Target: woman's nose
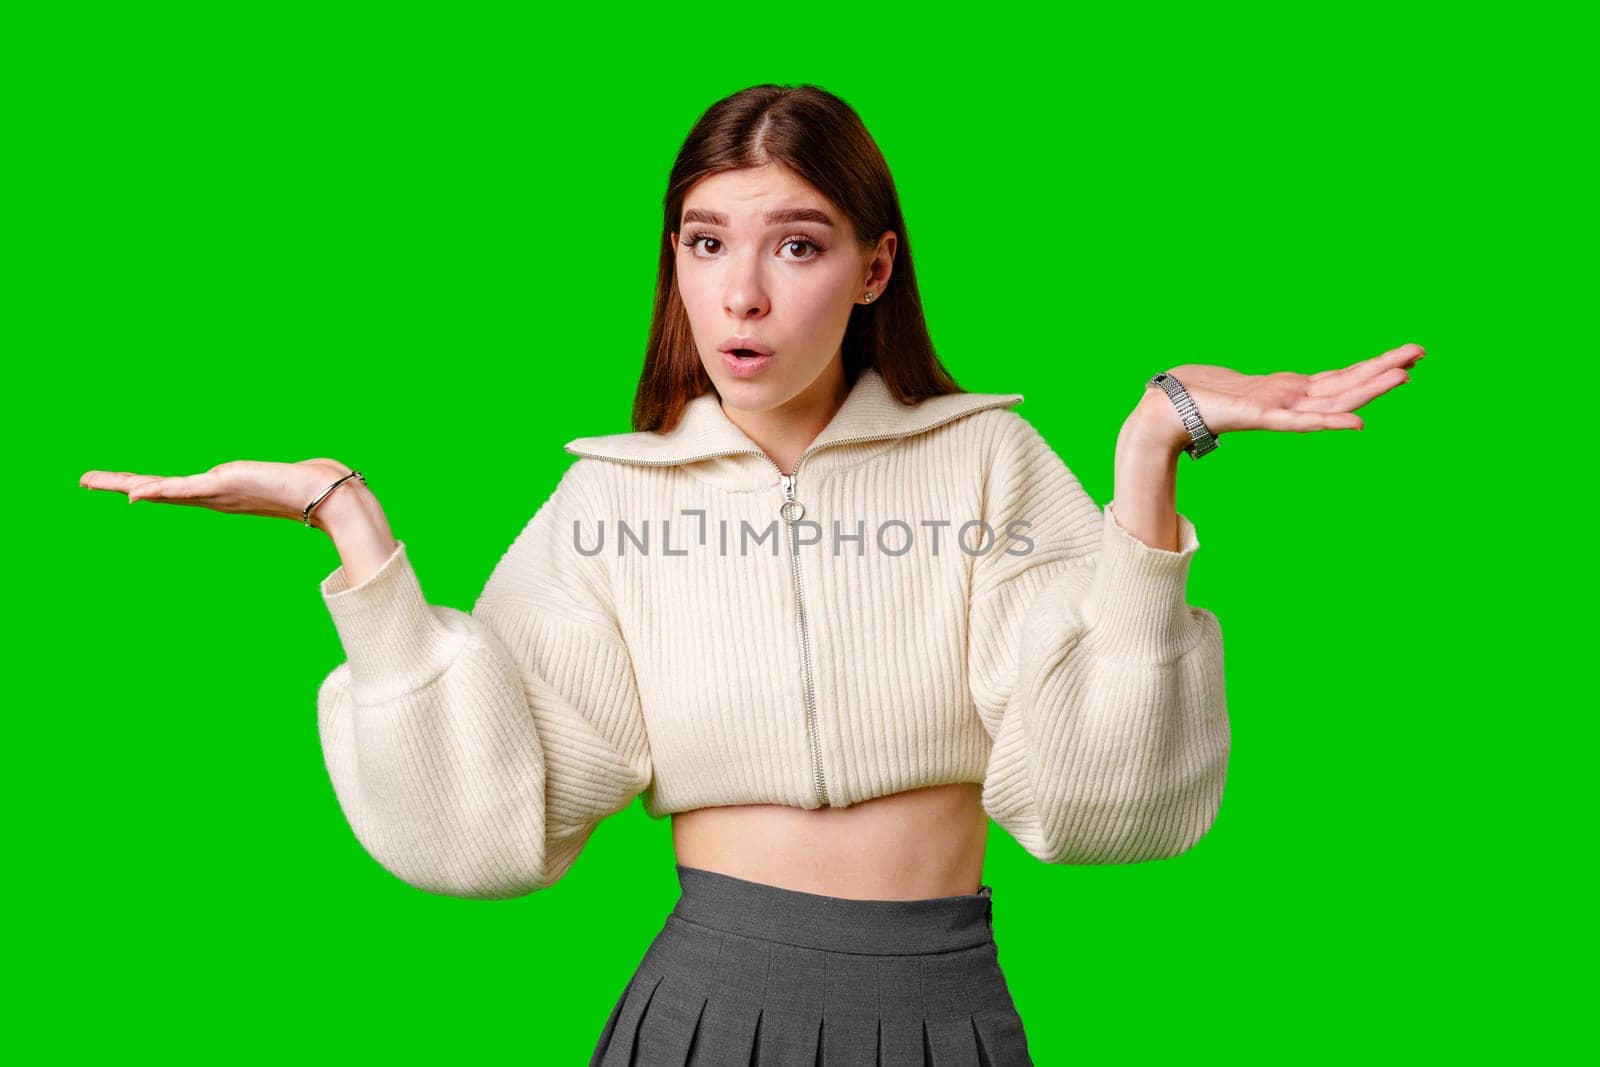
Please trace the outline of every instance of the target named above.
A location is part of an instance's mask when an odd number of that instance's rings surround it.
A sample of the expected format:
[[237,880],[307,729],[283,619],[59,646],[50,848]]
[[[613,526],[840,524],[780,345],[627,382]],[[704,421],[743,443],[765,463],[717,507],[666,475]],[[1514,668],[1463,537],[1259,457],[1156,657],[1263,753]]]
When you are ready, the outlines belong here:
[[767,295],[760,262],[755,254],[736,258],[730,265],[724,297],[725,311],[737,316],[764,313],[767,308]]

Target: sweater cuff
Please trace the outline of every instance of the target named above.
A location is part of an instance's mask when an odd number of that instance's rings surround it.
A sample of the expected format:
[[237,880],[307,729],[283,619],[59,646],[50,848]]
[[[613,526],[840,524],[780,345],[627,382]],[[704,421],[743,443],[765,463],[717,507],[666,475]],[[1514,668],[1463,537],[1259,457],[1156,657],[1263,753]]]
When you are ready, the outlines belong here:
[[452,659],[458,642],[424,597],[402,541],[398,541],[395,550],[374,574],[352,587],[342,564],[319,583],[322,594],[348,658],[353,692],[359,698],[373,702],[416,691],[437,676]]
[[1178,513],[1179,549],[1174,551],[1149,546],[1119,524],[1109,503],[1104,510],[1100,555],[1083,607],[1089,641],[1104,655],[1117,660],[1151,663],[1171,662],[1188,649],[1199,636],[1199,622],[1189,611],[1186,598],[1186,583],[1192,557],[1200,545],[1191,520]]

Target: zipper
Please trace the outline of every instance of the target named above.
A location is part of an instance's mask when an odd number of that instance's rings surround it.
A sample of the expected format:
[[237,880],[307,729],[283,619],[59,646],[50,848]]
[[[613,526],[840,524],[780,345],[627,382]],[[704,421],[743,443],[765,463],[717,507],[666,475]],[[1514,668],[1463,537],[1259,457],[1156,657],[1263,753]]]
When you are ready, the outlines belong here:
[[[665,460],[624,460],[638,465],[651,466],[675,466],[723,455],[756,455],[766,461],[778,475],[783,498],[779,506],[779,517],[791,529],[790,554],[804,683],[804,708],[815,792],[820,807],[830,806],[822,758],[813,669],[810,653],[809,622],[803,599],[799,558],[799,536],[798,523],[805,513],[804,504],[796,498],[796,480],[804,460],[820,447],[867,442],[901,436],[899,432],[859,435],[807,447],[795,461],[793,474],[787,474],[761,449],[731,449],[714,451],[695,456]],[[924,432],[988,407],[1004,405],[1003,401],[961,410],[915,431]],[[592,458],[614,460],[614,457],[592,454],[575,448],[575,454]]]
[[807,734],[811,753],[813,778],[819,806],[830,807],[822,759],[813,670],[810,654],[809,624],[803,597],[799,558],[799,536],[798,523],[805,513],[804,505],[796,499],[795,483],[799,465],[798,461],[795,466],[796,474],[784,475],[780,472],[780,484],[785,498],[779,507],[779,517],[788,525],[791,532],[790,555],[799,633],[803,673]]

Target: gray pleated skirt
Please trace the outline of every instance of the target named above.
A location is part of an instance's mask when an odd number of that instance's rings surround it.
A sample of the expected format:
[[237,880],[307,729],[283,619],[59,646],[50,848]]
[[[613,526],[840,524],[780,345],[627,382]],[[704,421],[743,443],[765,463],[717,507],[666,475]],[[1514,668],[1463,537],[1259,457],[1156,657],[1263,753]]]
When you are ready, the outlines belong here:
[[992,888],[984,885],[974,894],[912,900],[859,900],[804,893],[677,864],[681,895],[609,1014],[590,1062],[592,1067],[707,1067],[711,1065],[829,1067],[963,1067],[1031,1065],[1023,1027],[1002,972],[992,931]]

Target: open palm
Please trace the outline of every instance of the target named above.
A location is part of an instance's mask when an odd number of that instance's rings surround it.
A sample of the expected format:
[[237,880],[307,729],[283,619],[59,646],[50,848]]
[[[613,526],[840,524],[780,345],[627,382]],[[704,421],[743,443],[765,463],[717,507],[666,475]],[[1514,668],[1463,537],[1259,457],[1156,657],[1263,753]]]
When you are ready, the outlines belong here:
[[[1354,412],[1384,393],[1411,380],[1408,371],[1423,358],[1424,349],[1418,344],[1407,344],[1346,367],[1310,374],[1282,371],[1259,375],[1244,374],[1221,366],[1188,364],[1170,368],[1194,401],[1200,415],[1213,434],[1252,429],[1303,432],[1331,429],[1361,429],[1365,423]],[[1159,401],[1170,409],[1170,401],[1161,393]]]
[[165,476],[116,471],[89,470],[79,477],[83,488],[124,492],[130,503],[141,500],[208,508],[220,512],[300,519],[306,503],[331,482],[351,472],[349,467],[332,459],[319,458],[293,463],[241,460],[225,462],[204,472],[189,475]]

